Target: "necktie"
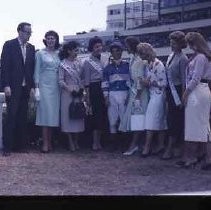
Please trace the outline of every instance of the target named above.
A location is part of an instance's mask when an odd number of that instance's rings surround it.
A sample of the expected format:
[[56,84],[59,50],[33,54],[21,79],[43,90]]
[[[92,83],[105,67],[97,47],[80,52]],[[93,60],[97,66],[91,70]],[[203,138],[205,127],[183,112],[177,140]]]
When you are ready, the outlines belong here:
[[[26,44],[21,44],[21,49],[24,63],[25,65],[26,53]],[[26,85],[25,76],[23,79],[22,86],[25,86]]]
[[25,44],[21,44],[21,49],[24,63],[25,63],[26,55],[26,45]]

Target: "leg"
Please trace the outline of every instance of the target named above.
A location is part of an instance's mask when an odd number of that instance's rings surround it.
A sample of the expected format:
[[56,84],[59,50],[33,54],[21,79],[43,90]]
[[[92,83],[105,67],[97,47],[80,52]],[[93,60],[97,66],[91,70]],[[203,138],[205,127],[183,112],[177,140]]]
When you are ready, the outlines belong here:
[[162,159],[167,160],[167,159],[171,159],[173,155],[173,145],[175,141],[175,137],[171,136],[169,136],[167,144],[167,147],[162,157]]
[[202,165],[201,169],[204,170],[211,170],[211,143],[209,140],[206,144],[206,150],[205,163],[206,164]]
[[198,142],[191,142],[185,141],[184,149],[184,153],[183,156],[182,161],[178,161],[176,164],[179,166],[186,168],[194,167],[195,165],[198,161],[198,160],[195,154],[196,154],[197,149],[198,145]]
[[48,127],[48,150],[51,151],[53,149],[52,144],[52,128],[50,127]]
[[109,96],[108,116],[110,132],[109,138],[110,142],[110,147],[109,149],[111,152],[116,150],[118,146],[117,143],[117,126],[119,115],[119,109],[118,102],[114,96],[113,98],[113,94],[118,95],[118,93],[114,93],[112,92]]
[[135,131],[133,134],[133,138],[128,150],[124,153],[122,154],[127,155],[132,155],[134,152],[138,151],[138,146],[140,134],[140,131]]
[[119,147],[118,142],[118,134],[116,133],[110,133],[110,144],[109,151],[112,152],[116,151],[118,148]]
[[49,131],[48,133],[48,127],[44,126],[43,128],[42,126],[42,139],[43,143],[42,148],[42,152],[48,152],[48,140],[49,134],[48,136]]
[[146,157],[147,156],[150,154],[151,144],[154,134],[154,131],[150,131],[148,130],[146,134],[146,139],[144,147],[142,152],[142,156]]
[[100,144],[101,136],[101,131],[99,130],[94,130],[93,133],[93,142],[92,149],[94,150],[98,150],[102,149],[101,142]]
[[5,155],[10,153],[14,146],[14,136],[16,129],[15,130],[16,126],[18,105],[19,100],[11,96],[10,98],[6,97],[7,109],[7,113],[5,121],[5,125],[3,135],[3,148]]
[[74,152],[76,149],[74,144],[73,137],[72,133],[68,133],[69,147],[71,152]]
[[73,140],[76,150],[78,150],[80,148],[78,143],[79,139],[79,133],[75,133],[71,135],[73,135]]
[[157,147],[153,152],[153,154],[159,154],[163,152],[165,147],[164,142],[165,142],[166,132],[167,131],[159,131],[158,134],[158,142]]
[[16,126],[18,137],[20,139],[16,139],[18,145],[18,149],[22,150],[26,150],[28,146],[28,140],[26,134],[27,121],[28,107],[29,94],[26,88],[24,87],[22,87],[22,89],[19,106],[18,105],[17,118],[17,122]]
[[211,151],[210,149],[209,151],[209,144],[211,143],[207,142],[200,142],[198,147],[197,156],[199,161],[200,161],[206,157],[208,157],[208,161],[209,161],[209,157],[210,158],[211,161],[211,157],[208,156],[210,156],[209,152]]

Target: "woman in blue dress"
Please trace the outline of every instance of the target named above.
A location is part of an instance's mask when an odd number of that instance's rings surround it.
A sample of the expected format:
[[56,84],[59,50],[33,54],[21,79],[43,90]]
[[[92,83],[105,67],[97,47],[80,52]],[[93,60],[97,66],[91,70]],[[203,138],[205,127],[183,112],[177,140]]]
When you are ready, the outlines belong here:
[[34,78],[36,87],[35,96],[38,102],[37,110],[36,115],[36,125],[42,126],[42,139],[43,143],[41,151],[45,153],[50,151],[52,148],[51,138],[52,134],[52,127],[59,127],[59,119],[60,99],[60,95],[58,79],[58,69],[60,62],[58,55],[59,42],[59,38],[58,34],[54,31],[49,31],[45,34],[45,38],[43,41],[46,47],[46,48],[39,50],[36,54],[36,61]]

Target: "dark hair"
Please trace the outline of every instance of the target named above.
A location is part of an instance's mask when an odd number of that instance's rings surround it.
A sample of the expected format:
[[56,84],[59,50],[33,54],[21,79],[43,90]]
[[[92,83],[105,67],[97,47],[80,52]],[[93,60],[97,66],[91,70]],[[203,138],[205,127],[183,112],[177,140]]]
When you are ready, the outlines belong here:
[[101,38],[97,36],[94,37],[89,40],[88,50],[91,52],[93,51],[93,48],[95,44],[100,43],[102,44],[103,42]]
[[140,40],[136,37],[132,36],[128,36],[125,40],[125,43],[130,46],[132,53],[135,53],[137,50],[137,46],[140,42]]
[[174,40],[181,49],[186,48],[187,46],[187,44],[185,38],[185,33],[181,31],[175,31],[171,33],[170,32],[169,39]]
[[31,24],[26,22],[23,22],[19,24],[17,28],[18,33],[19,31],[23,31],[25,26],[31,26]]
[[44,39],[43,40],[43,44],[44,42],[45,46],[47,46],[46,41],[46,39],[48,36],[54,36],[56,38],[55,49],[58,49],[60,46],[59,41],[59,37],[58,33],[52,30],[51,30],[47,32],[46,32],[44,37],[46,38]]
[[114,41],[114,43],[113,41],[109,47],[110,52],[113,52],[111,51],[115,48],[118,49],[123,50],[123,47],[120,41]]
[[74,41],[70,41],[66,43],[65,43],[60,50],[59,55],[60,60],[62,60],[68,57],[69,56],[68,51],[69,50],[71,51],[75,49],[79,46],[79,43],[78,43]]
[[200,33],[196,32],[188,32],[185,37],[186,41],[190,46],[194,46],[196,49],[196,51],[205,55],[210,62],[211,60],[211,51],[207,42],[204,37]]

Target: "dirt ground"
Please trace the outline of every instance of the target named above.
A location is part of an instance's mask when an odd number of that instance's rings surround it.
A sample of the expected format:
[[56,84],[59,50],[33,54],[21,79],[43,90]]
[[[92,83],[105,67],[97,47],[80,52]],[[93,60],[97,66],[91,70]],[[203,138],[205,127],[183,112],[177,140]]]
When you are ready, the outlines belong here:
[[142,158],[139,153],[131,156],[123,156],[122,151],[112,152],[101,151],[95,152],[88,148],[83,148],[79,151],[71,152],[61,148],[56,148],[54,152],[47,154],[40,153],[37,149],[31,149],[29,153],[13,153],[8,157],[4,157],[0,156],[0,195],[16,195],[21,196],[30,195],[34,196],[39,195],[45,195],[49,196],[54,195],[58,196],[63,195],[154,195],[169,195],[186,194],[211,195],[211,181],[210,183],[211,172],[207,172],[200,170],[200,165],[193,169],[183,169],[177,168],[174,164],[177,159],[165,161],[160,159],[156,156]]

